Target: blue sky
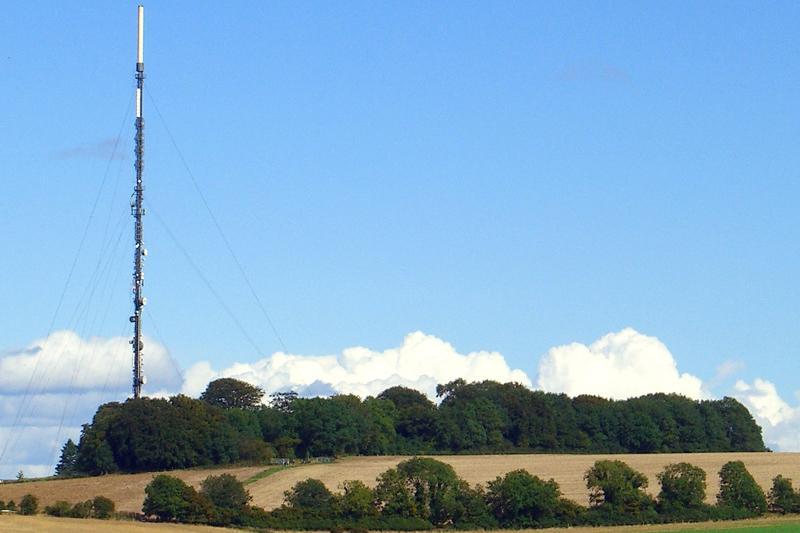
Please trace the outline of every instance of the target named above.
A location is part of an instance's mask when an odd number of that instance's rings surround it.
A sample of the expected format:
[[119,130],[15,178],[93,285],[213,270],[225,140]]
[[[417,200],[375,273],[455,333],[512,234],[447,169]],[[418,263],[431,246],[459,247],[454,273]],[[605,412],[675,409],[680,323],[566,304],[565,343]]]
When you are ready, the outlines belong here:
[[[800,6],[790,2],[551,2],[239,2],[147,2],[146,7],[146,190],[147,293],[150,303],[144,329],[163,343],[182,370],[202,360],[219,369],[281,350],[192,184],[167,127],[291,354],[333,354],[356,344],[378,351],[401,345],[405,335],[418,330],[448,341],[460,352],[495,351],[534,380],[541,356],[554,346],[592,341],[627,327],[661,340],[681,370],[713,384],[713,395],[729,394],[735,380],[768,379],[783,397],[792,398],[798,377],[798,210],[800,43],[795,35]],[[6,5],[0,25],[3,46],[0,93],[4,106],[0,143],[5,178],[1,204],[5,250],[0,295],[0,349],[9,353],[45,336],[99,190],[99,202],[54,328],[75,330],[83,337],[128,335],[130,248],[128,202],[132,181],[135,2],[25,2]],[[258,347],[257,352],[181,255],[155,214],[165,222]],[[714,382],[719,366],[728,363],[738,370]],[[119,156],[108,158],[120,130]]]

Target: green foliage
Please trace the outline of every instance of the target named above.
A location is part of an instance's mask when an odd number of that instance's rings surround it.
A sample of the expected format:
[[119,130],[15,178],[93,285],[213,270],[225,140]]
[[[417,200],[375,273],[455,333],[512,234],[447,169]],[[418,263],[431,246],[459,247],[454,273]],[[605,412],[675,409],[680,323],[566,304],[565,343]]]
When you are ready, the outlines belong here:
[[435,459],[415,457],[399,463],[396,468],[413,494],[418,517],[425,519],[438,526],[444,525],[452,521],[455,501],[455,495],[459,488],[459,479],[451,466]]
[[773,480],[773,484],[770,490],[767,498],[769,511],[782,514],[800,512],[800,494],[794,490],[791,479],[778,475]]
[[118,470],[114,455],[107,439],[109,425],[118,415],[123,405],[116,402],[100,405],[94,416],[91,424],[84,424],[82,428],[77,461],[77,468],[81,471],[95,475],[111,473]]
[[100,519],[110,519],[114,515],[115,509],[115,503],[109,498],[102,496],[96,496],[92,502],[92,506],[94,517]]
[[45,507],[44,512],[48,515],[58,517],[69,517],[72,508],[68,501],[59,500],[55,502],[51,505]]
[[478,529],[496,529],[499,525],[497,520],[491,512],[488,504],[486,494],[480,484],[474,488],[470,487],[468,483],[459,479],[456,489],[453,494],[453,502],[451,505],[452,525],[460,529],[467,529],[471,530]]
[[338,502],[338,510],[340,515],[346,519],[356,520],[377,514],[373,504],[374,496],[372,490],[360,481],[344,481],[341,486],[342,494]]
[[214,506],[220,509],[239,512],[245,509],[251,499],[250,494],[245,490],[244,486],[237,478],[230,474],[222,474],[218,476],[208,476],[201,484],[201,494],[209,499]]
[[120,471],[152,471],[245,461],[263,463],[276,455],[281,458],[353,455],[530,451],[597,453],[656,452],[764,451],[761,431],[745,407],[732,398],[698,402],[673,394],[653,394],[619,402],[590,396],[570,397],[533,390],[516,383],[451,381],[436,388],[443,401],[438,407],[421,393],[405,387],[393,387],[364,400],[352,395],[338,395],[328,398],[298,398],[295,393],[272,394],[269,407],[260,404],[262,392],[249,384],[227,378],[210,383],[200,402],[180,395],[169,399],[141,399],[101,405],[90,424],[84,425],[76,457],[69,442],[64,447],[59,475],[83,472],[95,475]]
[[377,399],[391,402],[394,407],[393,419],[394,423],[394,429],[398,439],[398,451],[416,453],[433,450],[437,437],[438,412],[435,404],[419,391],[401,386],[397,386],[385,390],[377,396]]
[[167,400],[145,398],[129,400],[122,404],[117,403],[101,406],[90,425],[84,425],[78,452],[78,465],[80,470],[95,475],[119,470],[131,472],[177,469],[210,464],[225,464],[240,461],[262,461],[270,456],[270,447],[261,440],[258,415],[236,409],[222,410],[205,402],[178,395]]
[[700,468],[685,462],[667,465],[661,473],[657,474],[657,478],[661,486],[661,490],[658,496],[659,512],[674,512],[686,509],[699,508],[704,505],[706,484],[706,472]]
[[92,517],[92,512],[93,500],[85,500],[87,501],[75,503],[68,513],[68,517],[77,518],[82,518],[84,519]]
[[264,395],[263,389],[240,380],[232,378],[220,378],[209,383],[205,391],[201,394],[200,399],[208,404],[225,409],[231,408],[246,409],[254,409],[259,406]]
[[557,483],[552,479],[545,481],[524,470],[515,470],[488,483],[486,498],[490,509],[501,525],[505,527],[523,528],[552,526],[556,524],[561,502],[561,493]]
[[[51,516],[59,517],[82,518],[84,519],[92,517],[102,519],[107,519],[112,517],[114,510],[114,503],[109,499],[101,496],[97,496],[92,500],[88,500],[72,505],[68,502],[61,500],[44,508],[44,512]],[[24,514],[34,514],[38,500],[34,504],[34,512]]]
[[763,515],[767,510],[767,502],[763,491],[747,470],[743,462],[739,461],[732,461],[723,465],[719,473],[720,481],[720,491],[717,497],[718,506],[749,511],[754,515]]
[[9,500],[6,504],[5,509],[11,511],[17,511],[17,506],[14,500]]
[[31,494],[27,494],[23,496],[20,502],[19,509],[20,514],[25,515],[33,515],[37,513],[38,509],[39,501],[37,497]]
[[293,510],[298,511],[305,515],[331,515],[333,508],[334,496],[326,486],[320,481],[316,479],[307,479],[307,480],[299,482],[290,490],[284,493],[286,507]]
[[616,460],[599,460],[585,474],[586,485],[590,492],[589,500],[591,506],[616,515],[635,515],[653,509],[653,500],[642,490],[648,486],[648,481],[645,475],[633,469],[622,461]]
[[279,392],[271,394],[269,404],[271,408],[280,413],[286,414],[291,413],[294,400],[298,399],[298,394],[292,390],[288,392]]
[[399,473],[397,469],[390,469],[380,474],[377,480],[377,485],[374,491],[376,506],[382,516],[395,516],[407,518],[418,517],[417,508],[413,494],[404,477]]
[[71,477],[79,474],[78,467],[78,446],[69,438],[62,448],[60,459],[55,469],[56,476],[61,477]]
[[196,492],[194,488],[188,485],[178,478],[162,474],[154,477],[145,489],[146,497],[144,501],[142,511],[146,516],[156,516],[159,520],[166,521],[173,520],[188,523],[206,523],[213,513],[212,504],[208,499]]
[[416,457],[399,463],[397,467],[381,474],[375,492],[376,505],[385,517],[389,515],[421,518],[437,526],[441,526],[451,523],[460,515],[464,513],[464,502],[459,500],[462,484],[451,466],[433,459]]

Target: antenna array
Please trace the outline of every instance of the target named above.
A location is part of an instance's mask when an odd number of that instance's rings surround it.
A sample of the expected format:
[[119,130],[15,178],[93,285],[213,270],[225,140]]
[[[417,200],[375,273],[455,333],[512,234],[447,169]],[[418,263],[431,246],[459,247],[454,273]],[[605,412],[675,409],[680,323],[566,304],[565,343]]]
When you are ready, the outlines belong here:
[[134,334],[131,342],[133,350],[133,375],[132,386],[134,398],[140,398],[142,385],[146,382],[142,369],[142,359],[143,343],[141,338],[142,334],[142,313],[146,300],[142,292],[143,282],[143,262],[147,253],[143,241],[143,223],[142,219],[145,213],[143,206],[143,197],[144,187],[142,179],[143,169],[144,136],[143,103],[144,66],[143,57],[143,6],[139,5],[138,10],[137,58],[135,77],[136,79],[135,166],[136,181],[131,202],[131,213],[135,220],[134,235],[135,239],[133,285],[133,294],[134,312],[130,319],[134,326]]

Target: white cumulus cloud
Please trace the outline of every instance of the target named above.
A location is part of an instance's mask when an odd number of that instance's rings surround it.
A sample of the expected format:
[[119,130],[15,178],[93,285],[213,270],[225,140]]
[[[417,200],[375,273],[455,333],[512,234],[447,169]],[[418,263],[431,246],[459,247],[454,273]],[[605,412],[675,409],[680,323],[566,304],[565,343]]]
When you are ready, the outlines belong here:
[[[0,352],[0,478],[13,477],[21,468],[27,476],[51,472],[61,446],[69,437],[77,441],[82,423],[89,422],[99,405],[111,401],[122,401],[128,397],[130,392],[132,352],[126,337],[94,337],[86,339],[71,331],[57,331],[22,348]],[[176,391],[181,387],[182,378],[163,346],[145,337],[145,369],[152,378],[147,386],[152,391]]]
[[707,397],[702,381],[697,377],[687,373],[679,373],[675,359],[665,345],[655,337],[643,335],[630,327],[618,332],[607,334],[589,345],[574,343],[551,348],[539,361],[538,387],[547,392],[563,392],[571,396],[587,394],[616,399],[623,399],[656,392],[677,393],[696,399]]
[[[460,378],[470,381],[492,380],[534,386],[525,371],[511,368],[501,353],[490,351],[461,353],[445,340],[418,331],[408,334],[398,346],[379,351],[361,346],[347,348],[336,354],[308,355],[279,353],[251,362],[240,362],[217,369],[207,360],[194,364],[181,375],[164,347],[146,338],[145,369],[151,379],[145,389],[149,396],[163,396],[180,392],[197,398],[211,380],[229,376],[261,386],[267,393],[294,390],[303,395],[356,394],[363,397],[376,394],[395,384],[415,388],[434,398],[436,385]],[[0,352],[0,449],[7,448],[0,465],[0,478],[13,476],[21,468],[29,475],[51,472],[59,448],[68,437],[77,440],[81,424],[90,421],[98,405],[110,401],[123,401],[129,396],[131,352],[127,337],[85,339],[70,331],[59,331],[22,349]],[[550,348],[539,360],[537,387],[548,392],[563,392],[569,395],[590,394],[619,399],[657,392],[675,392],[697,399],[709,397],[708,389],[698,377],[679,372],[676,360],[664,344],[656,338],[628,328],[605,336],[588,345],[576,343]],[[800,406],[794,407],[782,399],[773,384],[761,378],[750,383],[737,381],[734,395],[748,407],[764,430],[766,444],[780,450],[800,450]],[[741,370],[741,363],[725,361],[716,374],[727,377]]]
[[[128,337],[92,337],[84,340],[75,331],[55,331],[46,338],[36,340],[23,349],[13,350],[0,355],[0,390],[4,395],[103,390],[124,390],[130,387],[132,354]],[[164,347],[151,339],[144,338],[145,371],[151,378],[151,389],[163,388],[174,389],[180,386],[181,378]]]
[[764,379],[756,378],[751,384],[742,380],[736,381],[734,396],[745,405],[763,429],[765,444],[773,449],[784,451],[800,450],[800,406],[793,407],[781,397],[773,383]]
[[399,385],[415,388],[433,397],[436,385],[460,378],[470,381],[493,380],[504,382],[517,382],[531,387],[531,381],[523,371],[510,368],[501,353],[484,351],[461,354],[450,344],[436,337],[418,331],[407,335],[399,347],[378,351],[363,347],[350,347],[335,355],[298,355],[278,353],[251,363],[238,363],[215,372],[208,362],[197,363],[187,370],[182,392],[195,396],[202,392],[209,380],[219,377],[233,377],[263,387],[267,393],[290,390],[311,394],[352,393],[362,396],[374,395],[392,386]]

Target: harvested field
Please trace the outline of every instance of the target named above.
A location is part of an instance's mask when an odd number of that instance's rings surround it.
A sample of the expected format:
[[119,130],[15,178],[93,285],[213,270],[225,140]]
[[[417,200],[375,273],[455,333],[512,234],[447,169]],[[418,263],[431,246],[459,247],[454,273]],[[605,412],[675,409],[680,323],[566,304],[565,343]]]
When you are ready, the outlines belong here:
[[[700,454],[573,455],[530,454],[522,455],[438,456],[433,457],[453,466],[458,474],[471,484],[484,483],[504,473],[518,469],[524,469],[545,479],[554,478],[559,484],[565,496],[581,504],[588,504],[588,494],[583,479],[583,473],[598,459],[614,459],[621,460],[647,475],[650,482],[649,492],[655,495],[659,487],[655,476],[669,463],[685,461],[705,469],[707,476],[707,500],[712,503],[718,490],[718,471],[725,462],[733,460],[742,460],[764,490],[770,490],[772,477],[780,474],[800,481],[800,453],[704,453]],[[334,491],[343,480],[350,479],[360,480],[372,486],[380,473],[394,466],[407,457],[357,457],[345,458],[333,464],[318,464],[284,470],[248,487],[256,503],[268,509],[282,504],[283,492],[299,481],[311,477],[319,479]]]
[[[140,512],[144,498],[144,489],[157,473],[142,473],[138,474],[124,474],[60,480],[35,481],[20,483],[0,484],[0,501],[15,500],[18,504],[24,494],[31,493],[40,498],[40,509],[59,500],[63,500],[74,503],[92,498],[98,495],[106,496],[114,501],[118,511]],[[263,465],[254,467],[244,467],[171,471],[166,473],[180,478],[197,488],[207,476],[229,473],[242,480],[264,470]]]
[[[545,479],[552,477],[558,482],[565,496],[581,504],[587,504],[588,494],[583,481],[583,473],[598,459],[618,459],[645,473],[650,481],[649,491],[654,495],[659,491],[655,475],[669,463],[685,461],[703,468],[708,474],[707,500],[713,503],[718,487],[717,474],[723,463],[733,460],[742,460],[764,490],[769,490],[772,478],[780,474],[800,481],[800,453],[709,453],[702,454],[594,455],[566,455],[536,454],[520,455],[434,456],[439,460],[450,463],[459,475],[472,484],[484,483],[509,471],[522,468]],[[115,501],[120,511],[140,511],[144,495],[144,488],[154,474],[112,475],[99,477],[0,485],[0,500],[14,499],[18,502],[25,493],[37,494],[43,506],[59,500],[78,502],[101,494]],[[334,491],[345,480],[360,480],[372,486],[379,474],[407,458],[398,456],[380,457],[348,457],[331,464],[313,464],[284,469],[248,485],[254,504],[269,509],[279,506],[283,500],[283,493],[299,481],[309,478],[318,478]],[[244,480],[262,471],[267,467],[243,467],[169,472],[197,487],[207,475],[229,472]]]
[[60,518],[56,518],[44,516],[28,516],[6,515],[0,517],[0,531],[12,533],[97,533],[101,532],[120,533],[126,532],[143,533],[180,533],[187,532],[210,533],[220,533],[236,531],[241,531],[225,528],[171,524],[144,523],[138,522]]

